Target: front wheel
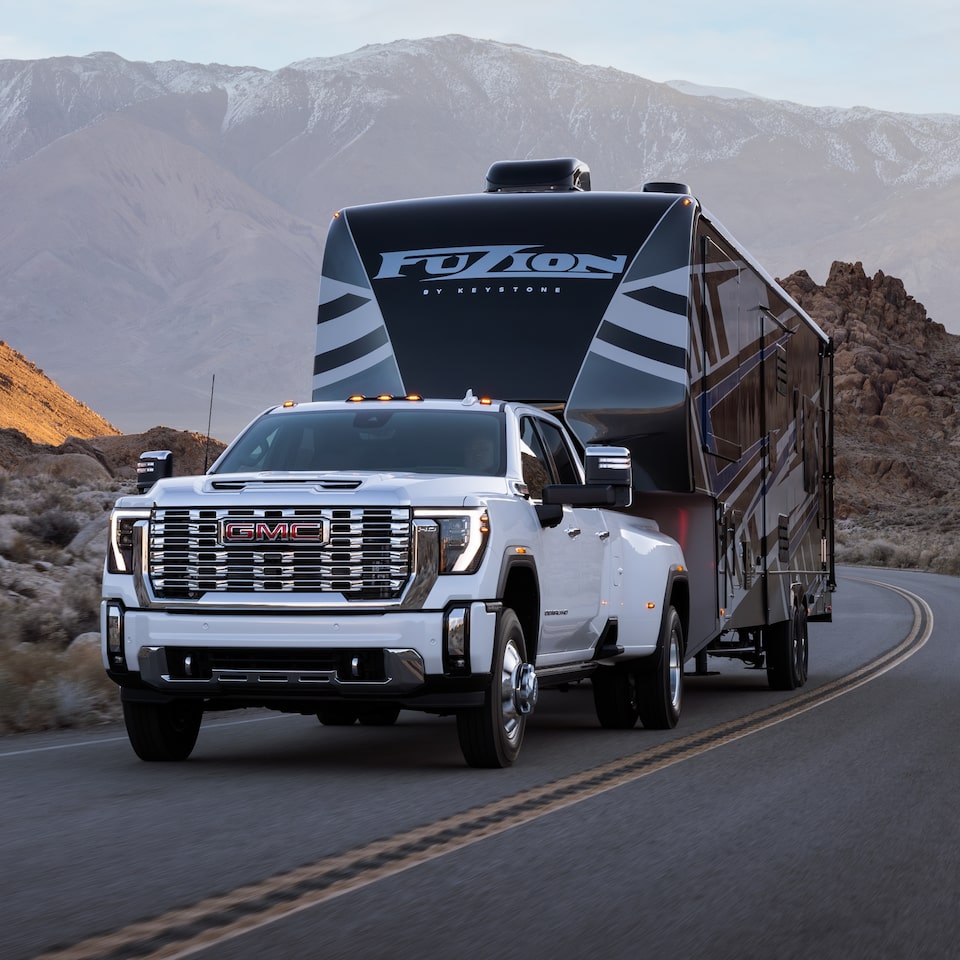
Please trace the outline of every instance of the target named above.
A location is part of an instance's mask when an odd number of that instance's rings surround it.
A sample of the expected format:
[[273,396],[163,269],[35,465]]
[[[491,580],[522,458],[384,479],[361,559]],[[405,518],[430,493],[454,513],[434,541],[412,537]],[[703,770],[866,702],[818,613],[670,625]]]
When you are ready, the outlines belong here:
[[141,702],[133,701],[123,703],[123,715],[130,743],[138,757],[145,761],[181,761],[187,759],[195,746],[201,724],[203,711],[202,703],[185,700],[176,700],[168,703]]
[[331,703],[323,705],[317,712],[317,718],[323,726],[351,726],[358,720],[359,714],[357,706],[351,703]]
[[525,662],[525,644],[522,626],[513,610],[507,608],[502,611],[497,627],[491,678],[482,707],[460,710],[457,714],[457,730],[462,753],[468,765],[480,768],[503,768],[511,765],[519,754],[528,715],[536,701],[537,691],[536,677],[531,665]]
[[671,606],[667,611],[662,626],[657,652],[638,667],[636,674],[639,716],[644,727],[650,729],[673,729],[679,721],[682,703],[683,671],[683,626],[676,610]]
[[376,704],[374,705],[364,705],[358,708],[358,720],[361,725],[372,726],[391,726],[395,724],[399,716],[401,707],[391,704]]

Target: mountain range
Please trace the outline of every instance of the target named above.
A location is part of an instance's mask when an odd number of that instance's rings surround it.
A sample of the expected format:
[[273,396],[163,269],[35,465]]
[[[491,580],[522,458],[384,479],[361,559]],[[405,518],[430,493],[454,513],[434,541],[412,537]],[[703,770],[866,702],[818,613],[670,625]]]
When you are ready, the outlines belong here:
[[952,302],[952,255],[960,234],[960,116],[898,114],[869,109],[812,107],[727,91],[657,83],[612,69],[584,65],[558,54],[457,35],[365,47],[341,56],[305,60],[276,71],[211,64],[130,62],[113,53],[32,61],[0,61],[0,337],[126,433],[162,423],[229,437],[262,408],[281,399],[308,397],[315,335],[316,293],[325,231],[332,212],[345,205],[413,196],[477,192],[490,162],[507,158],[577,156],[591,166],[594,189],[636,190],[648,179],[681,179],[774,276],[804,270],[818,284],[836,260],[862,263],[867,274],[895,275],[947,331],[960,331],[960,313]]

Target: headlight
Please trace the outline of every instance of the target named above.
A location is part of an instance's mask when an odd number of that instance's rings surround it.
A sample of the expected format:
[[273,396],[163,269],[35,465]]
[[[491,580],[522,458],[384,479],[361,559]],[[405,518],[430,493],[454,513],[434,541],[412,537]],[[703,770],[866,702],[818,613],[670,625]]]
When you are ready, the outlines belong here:
[[133,530],[136,523],[150,518],[150,510],[118,509],[111,513],[107,565],[110,573],[129,574],[133,569]]
[[441,574],[475,572],[482,560],[489,534],[489,516],[484,508],[469,510],[445,511],[433,510],[417,510],[417,516],[432,519],[439,525],[439,570]]

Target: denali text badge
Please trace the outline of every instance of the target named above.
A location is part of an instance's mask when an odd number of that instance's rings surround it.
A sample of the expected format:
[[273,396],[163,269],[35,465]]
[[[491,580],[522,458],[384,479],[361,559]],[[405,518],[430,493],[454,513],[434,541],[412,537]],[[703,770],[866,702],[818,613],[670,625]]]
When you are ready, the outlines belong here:
[[627,259],[626,255],[603,256],[594,254],[545,251],[542,245],[496,245],[488,247],[461,247],[381,252],[381,269],[373,279],[384,279],[419,275],[422,280],[473,280],[502,279],[523,281],[534,277],[547,278],[611,279],[623,272]]

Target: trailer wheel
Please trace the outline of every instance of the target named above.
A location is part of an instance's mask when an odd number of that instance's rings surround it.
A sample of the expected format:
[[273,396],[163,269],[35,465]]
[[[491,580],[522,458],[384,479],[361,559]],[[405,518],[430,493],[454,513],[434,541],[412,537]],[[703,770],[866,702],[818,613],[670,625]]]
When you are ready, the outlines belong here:
[[176,700],[168,703],[123,702],[123,714],[129,740],[134,751],[142,761],[181,761],[187,759],[195,746],[202,720],[203,704],[187,700]]
[[775,690],[793,690],[803,686],[808,678],[808,665],[809,657],[807,617],[805,604],[794,603],[792,615],[789,619],[766,627],[764,631],[764,644],[766,655],[767,674],[769,686]]
[[676,725],[681,714],[683,681],[683,626],[675,608],[669,606],[663,621],[657,652],[637,669],[637,682],[639,717],[644,727],[650,729],[673,729]]
[[504,608],[497,625],[492,674],[482,707],[464,709],[457,712],[457,730],[462,753],[468,765],[479,768],[503,768],[511,765],[519,754],[528,715],[536,701],[537,685],[531,665],[525,663],[525,643],[523,629],[513,609]]
[[634,665],[619,664],[614,666],[598,668],[591,677],[596,715],[601,726],[606,729],[633,729],[639,717],[638,694],[638,681]]

